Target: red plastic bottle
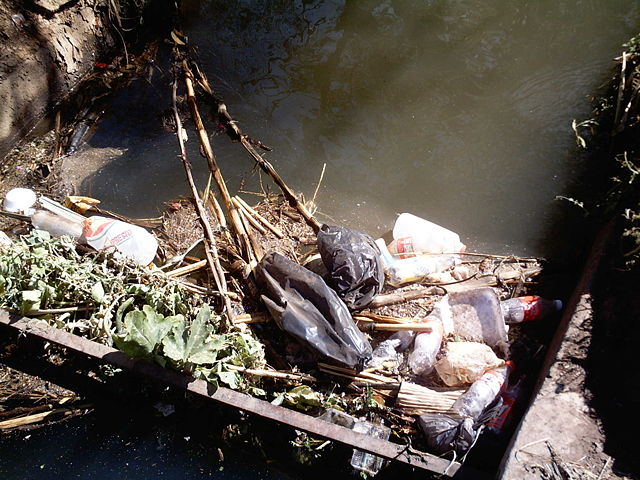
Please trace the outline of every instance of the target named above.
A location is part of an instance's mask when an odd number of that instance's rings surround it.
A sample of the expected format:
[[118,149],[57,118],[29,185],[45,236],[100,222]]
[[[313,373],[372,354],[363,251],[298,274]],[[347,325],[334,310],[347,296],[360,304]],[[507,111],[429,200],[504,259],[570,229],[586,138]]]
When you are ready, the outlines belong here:
[[490,420],[486,424],[486,430],[496,435],[502,434],[509,419],[513,408],[516,402],[522,393],[522,384],[525,376],[521,376],[515,384],[507,389],[502,395],[503,404],[499,412]]
[[505,323],[510,324],[526,322],[540,319],[554,312],[562,309],[563,305],[562,301],[558,300],[549,300],[536,296],[523,296],[514,298],[501,302],[501,308],[504,318]]

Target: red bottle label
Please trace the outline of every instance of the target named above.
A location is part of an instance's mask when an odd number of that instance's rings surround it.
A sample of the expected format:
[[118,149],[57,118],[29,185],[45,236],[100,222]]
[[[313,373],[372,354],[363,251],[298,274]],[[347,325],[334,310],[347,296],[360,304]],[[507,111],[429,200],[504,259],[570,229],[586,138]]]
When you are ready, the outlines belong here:
[[[413,241],[412,237],[403,237],[405,238],[400,238],[396,240],[396,249],[398,254],[409,253],[413,253],[414,251]],[[410,255],[400,255],[400,258],[408,258]]]
[[542,307],[540,301],[540,297],[536,296],[525,296],[518,298],[522,305],[524,312],[524,316],[523,321],[529,321],[536,320],[541,317],[542,311]]

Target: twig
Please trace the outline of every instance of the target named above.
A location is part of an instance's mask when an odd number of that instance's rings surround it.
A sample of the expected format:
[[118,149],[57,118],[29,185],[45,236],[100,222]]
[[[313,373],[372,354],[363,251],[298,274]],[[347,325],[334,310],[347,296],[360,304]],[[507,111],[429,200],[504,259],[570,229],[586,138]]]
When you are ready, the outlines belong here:
[[374,308],[401,303],[426,297],[432,295],[444,294],[442,287],[428,287],[421,289],[377,295],[368,306],[368,308]]
[[247,261],[251,263],[250,253],[251,245],[246,231],[241,220],[237,209],[233,204],[228,190],[219,168],[209,141],[209,138],[201,118],[196,101],[193,80],[193,74],[186,61],[182,61],[182,66],[184,74],[184,79],[187,91],[187,100],[189,104],[193,121],[196,127],[198,133],[198,137],[207,161],[209,169],[217,186],[230,217],[231,224],[237,236],[241,251]]
[[252,369],[231,365],[227,365],[227,368],[250,375],[279,379],[303,381],[308,382],[317,382],[316,378],[310,375],[302,373],[298,373],[275,371],[259,369]]
[[390,324],[378,323],[366,323],[363,325],[359,325],[358,328],[362,331],[366,332],[371,331],[389,331],[393,332],[402,331],[431,332],[432,328],[430,325],[423,323]]
[[324,163],[323,166],[320,177],[313,195],[312,200],[311,200],[314,205],[315,203],[316,197],[323,179],[325,172],[326,167],[326,163]]
[[183,128],[177,107],[177,81],[174,75],[172,94],[172,102],[176,125],[176,132],[181,152],[180,156],[188,182],[190,186],[198,215],[206,235],[205,252],[210,269],[211,270],[217,287],[222,295],[225,308],[229,321],[233,323],[234,315],[227,291],[226,279],[221,265],[218,256],[215,238],[203,204],[200,198],[192,176],[191,165],[187,158],[186,151],[184,144]]
[[[217,101],[218,115],[220,119],[224,121],[228,130],[231,130],[235,139],[239,140],[246,151],[251,155],[262,170],[270,176],[282,191],[291,206],[297,209],[306,221],[317,234],[321,225],[313,216],[279,175],[271,163],[265,159],[256,151],[247,135],[244,135],[228,112],[225,104],[217,99],[204,74],[198,70],[198,83],[204,91]],[[190,69],[189,74],[192,75]],[[187,68],[185,61],[185,68]]]
[[177,277],[185,275],[191,273],[200,269],[207,265],[208,261],[206,260],[200,260],[198,262],[175,269],[171,271],[167,272],[167,276],[172,277]]
[[626,86],[626,75],[627,53],[623,51],[620,79],[620,84],[618,92],[615,115],[614,120],[614,127],[618,128],[620,120],[620,108]]
[[270,321],[270,316],[266,314],[262,313],[247,313],[245,314],[241,314],[236,316],[234,323],[236,324],[249,323],[262,323]]
[[265,226],[275,234],[279,238],[284,238],[284,235],[282,231],[272,224],[266,219],[251,207],[239,196],[233,197],[240,203],[241,207],[250,213]]
[[267,234],[267,230],[259,223],[249,211],[245,209],[241,203],[239,202],[238,197],[232,197],[232,200],[235,206],[239,208],[240,210],[245,216],[251,225],[262,234],[265,235]]

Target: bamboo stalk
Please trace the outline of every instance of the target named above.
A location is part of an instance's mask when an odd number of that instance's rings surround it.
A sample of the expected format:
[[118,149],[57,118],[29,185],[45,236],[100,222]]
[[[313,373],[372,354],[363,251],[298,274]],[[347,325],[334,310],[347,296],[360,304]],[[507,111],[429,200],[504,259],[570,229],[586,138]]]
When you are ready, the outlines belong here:
[[267,234],[267,230],[256,220],[251,212],[244,208],[242,204],[239,200],[237,196],[231,198],[235,206],[240,209],[241,214],[244,214],[246,218],[252,226],[262,234],[265,235]]
[[316,378],[310,375],[302,373],[298,373],[275,371],[259,369],[250,369],[242,367],[230,365],[226,365],[228,369],[251,375],[272,378],[278,379],[302,381],[305,382],[317,382]]
[[186,61],[183,61],[182,65],[184,73],[184,77],[187,93],[187,100],[189,104],[193,121],[196,127],[199,140],[208,163],[209,170],[212,175],[221,195],[223,203],[229,214],[232,227],[234,230],[240,245],[241,252],[247,262],[251,263],[250,253],[251,245],[246,231],[240,218],[237,208],[233,204],[231,197],[216,161],[208,136],[200,115],[196,100],[193,79],[193,75]]
[[424,323],[389,324],[374,323],[370,323],[358,328],[364,331],[388,331],[392,332],[403,331],[407,331],[426,332],[428,333],[432,331],[432,327]]
[[271,223],[251,207],[240,197],[236,195],[234,198],[239,202],[240,206],[250,213],[265,226],[270,230],[279,238],[284,238],[284,235],[282,231]]
[[201,223],[206,235],[205,246],[205,252],[209,266],[214,278],[217,287],[222,295],[225,308],[229,321],[233,323],[234,315],[230,301],[227,292],[226,278],[218,257],[216,242],[207,214],[194,182],[193,178],[191,165],[187,158],[186,150],[184,144],[184,139],[182,123],[177,108],[177,81],[174,76],[172,94],[172,102],[176,126],[176,132],[181,152],[180,157],[194,200],[196,209]]
[[270,316],[266,314],[262,313],[248,313],[244,314],[238,315],[237,314],[234,322],[235,324],[248,323],[262,323],[270,321]]
[[361,312],[356,315],[352,316],[355,320],[368,322],[367,321],[398,324],[415,323],[416,318],[411,317],[395,317],[370,313]]
[[[289,204],[299,212],[316,233],[319,231],[320,224],[313,216],[290,188],[286,184],[274,168],[270,162],[265,159],[255,150],[247,136],[243,134],[228,112],[225,104],[221,101],[217,101],[218,107],[218,116],[225,120],[227,128],[232,129],[237,140],[239,140],[246,151],[251,155],[262,170],[270,176],[282,191]],[[199,75],[198,80],[199,85],[210,95],[215,99],[215,95],[206,78],[202,72],[198,71]]]
[[399,383],[394,379],[365,371],[359,372],[359,373],[347,368],[326,364],[318,361],[318,367],[323,371],[327,373],[338,373],[349,378],[364,380],[369,380],[375,382],[389,384]]
[[249,241],[250,247],[250,264],[252,269],[264,255],[264,253],[259,243],[255,237],[250,230],[249,223],[245,214],[242,209],[238,209],[239,217],[242,223]]
[[208,202],[211,206],[220,226],[223,230],[227,230],[227,223],[226,218],[222,209],[214,194],[210,194],[208,197]]
[[7,420],[0,422],[0,429],[8,429],[28,425],[42,421],[49,417],[61,414],[64,416],[68,416],[73,414],[80,413],[85,408],[89,407],[91,405],[83,405],[76,408],[60,408],[22,417]]
[[460,390],[440,392],[426,387],[408,382],[402,382],[398,392],[395,406],[410,414],[437,413],[450,413],[452,406],[465,390]]
[[407,302],[408,301],[422,298],[433,295],[442,294],[444,290],[440,287],[433,286],[420,289],[401,292],[397,292],[386,294],[377,295],[368,306],[368,308],[376,308],[384,306]]
[[208,261],[206,260],[199,260],[201,261],[175,269],[166,273],[167,276],[172,277],[177,277],[185,275],[191,273],[200,269],[207,265]]

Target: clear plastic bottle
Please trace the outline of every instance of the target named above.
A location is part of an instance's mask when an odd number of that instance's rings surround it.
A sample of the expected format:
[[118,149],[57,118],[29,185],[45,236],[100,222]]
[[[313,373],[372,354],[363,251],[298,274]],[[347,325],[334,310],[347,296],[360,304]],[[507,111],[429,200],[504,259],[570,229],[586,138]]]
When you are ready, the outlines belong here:
[[512,371],[513,364],[507,361],[505,365],[486,372],[477,380],[473,383],[469,389],[456,400],[451,409],[455,413],[461,416],[477,419],[482,413],[497,397],[506,386],[510,372]]
[[55,237],[60,237],[64,235],[71,236],[74,240],[78,240],[82,235],[83,231],[83,227],[82,223],[72,221],[45,210],[39,210],[31,215],[31,223],[36,229],[46,231]]
[[422,332],[417,334],[414,341],[413,349],[410,353],[408,359],[408,366],[414,375],[421,376],[430,374],[433,370],[436,362],[436,358],[441,346],[444,334],[444,330],[442,322],[438,317],[431,315],[425,319],[424,324],[431,327],[431,332]]
[[153,261],[158,247],[158,243],[155,237],[145,229],[141,227],[117,220],[98,216],[92,216],[85,220],[83,238],[86,243],[97,250],[115,247],[116,251],[114,257],[119,258],[126,257],[141,265],[147,265]]
[[[351,465],[355,470],[366,473],[371,476],[375,476],[380,471],[384,464],[385,460],[381,457],[357,449],[353,449],[351,461]],[[389,438],[391,432],[390,428],[383,425],[376,424],[363,420],[357,420],[353,428],[354,432],[362,433],[374,438],[386,440]]]
[[393,231],[393,236],[394,240],[389,246],[389,251],[404,258],[406,253],[454,253],[465,252],[466,246],[460,240],[458,234],[429,221],[408,213],[402,213],[396,221]]
[[393,257],[381,238],[375,241],[381,251],[381,256],[387,277],[387,283],[392,286],[396,287],[408,283],[419,281],[432,274],[445,271],[454,268],[456,264],[456,256],[450,255],[419,255],[408,258],[397,259]]
[[526,322],[541,319],[552,313],[563,309],[563,304],[561,300],[549,300],[536,296],[525,296],[523,297],[518,297],[503,301],[500,304],[505,323],[510,324]]

